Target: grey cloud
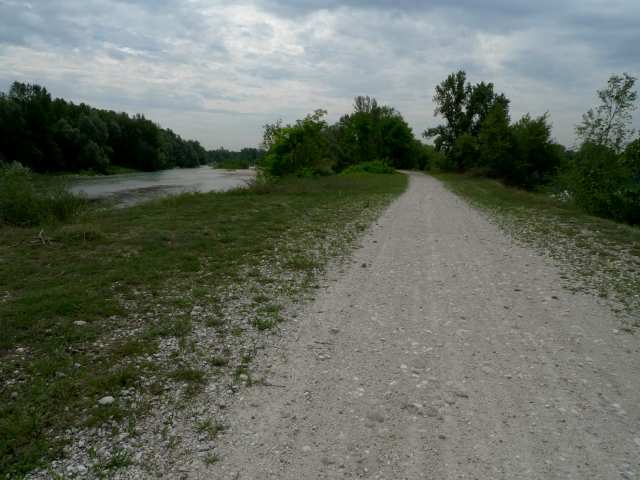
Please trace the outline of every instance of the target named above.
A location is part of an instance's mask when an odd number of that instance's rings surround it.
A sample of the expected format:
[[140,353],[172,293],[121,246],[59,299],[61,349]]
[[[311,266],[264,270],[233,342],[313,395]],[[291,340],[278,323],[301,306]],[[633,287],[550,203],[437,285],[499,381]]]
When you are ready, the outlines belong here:
[[396,107],[406,115],[417,133],[433,123],[431,98],[435,84],[453,70],[466,69],[472,81],[488,80],[511,96],[515,114],[552,112],[557,137],[569,145],[572,141],[573,123],[593,104],[595,89],[601,87],[611,73],[625,71],[639,75],[640,5],[636,0],[569,0],[565,1],[465,0],[385,0],[243,0],[239,2],[207,0],[0,0],[0,86],[14,80],[43,82],[54,94],[103,106],[158,114],[158,119],[183,135],[191,133],[208,146],[257,144],[261,124],[282,117],[288,122],[318,107],[327,107],[334,119],[350,108],[353,95],[368,94]]

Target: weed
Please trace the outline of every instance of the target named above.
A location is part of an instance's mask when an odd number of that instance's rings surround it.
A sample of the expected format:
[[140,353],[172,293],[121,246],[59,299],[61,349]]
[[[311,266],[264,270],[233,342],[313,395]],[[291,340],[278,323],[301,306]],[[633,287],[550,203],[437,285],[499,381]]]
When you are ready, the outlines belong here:
[[238,337],[242,336],[244,333],[244,329],[241,327],[233,327],[230,333],[231,333],[232,336]]
[[209,418],[208,418],[197,421],[195,427],[196,432],[200,434],[206,434],[209,440],[214,440],[219,433],[225,430],[226,427],[221,423],[216,420]]
[[111,477],[114,471],[125,468],[133,463],[129,452],[125,450],[117,450],[108,458],[97,463],[93,468],[93,473],[99,478],[106,478]]
[[249,368],[245,365],[239,365],[234,371],[233,376],[235,383],[246,383],[247,386],[251,386],[253,382],[252,383],[252,379]]
[[209,364],[216,367],[222,367],[227,366],[229,362],[228,358],[220,356],[214,356],[209,359]]
[[193,328],[192,322],[189,317],[181,317],[177,318],[167,318],[162,320],[150,329],[151,336],[170,337],[184,337],[190,334]]
[[206,382],[206,376],[205,372],[199,369],[188,367],[178,367],[170,373],[170,378],[176,381],[187,383],[202,384]]
[[215,464],[220,460],[219,456],[213,453],[208,453],[205,458],[204,462],[207,466],[211,466]]

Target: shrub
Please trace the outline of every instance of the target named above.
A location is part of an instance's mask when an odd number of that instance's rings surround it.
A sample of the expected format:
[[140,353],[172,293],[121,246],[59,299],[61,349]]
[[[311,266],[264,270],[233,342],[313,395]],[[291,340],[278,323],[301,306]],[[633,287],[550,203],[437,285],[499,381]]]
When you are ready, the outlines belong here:
[[48,221],[67,221],[78,213],[86,203],[85,199],[69,192],[61,180],[51,179],[39,185],[31,171],[17,162],[13,163],[0,165],[0,222],[17,226],[33,226]]
[[343,170],[342,174],[345,175],[357,173],[387,174],[395,173],[395,169],[386,162],[384,161],[377,160],[373,161],[365,162],[353,165]]
[[[323,119],[327,112],[321,110],[317,111],[292,125],[282,126],[278,124],[269,127],[265,133],[265,144],[268,148],[267,153],[262,161],[261,166],[267,175],[275,177],[280,177],[288,175],[309,176],[332,173],[334,162],[328,158],[328,147],[326,135],[327,122]],[[267,134],[269,138],[267,142],[266,138]]]
[[628,160],[628,156],[624,154],[618,154],[608,146],[585,143],[575,157],[569,170],[565,174],[567,186],[576,204],[591,214],[611,218],[633,224],[640,224],[640,180],[633,171],[633,162]]
[[252,166],[249,161],[245,159],[236,159],[230,158],[232,159],[226,159],[218,162],[214,164],[214,168],[231,170],[248,169]]

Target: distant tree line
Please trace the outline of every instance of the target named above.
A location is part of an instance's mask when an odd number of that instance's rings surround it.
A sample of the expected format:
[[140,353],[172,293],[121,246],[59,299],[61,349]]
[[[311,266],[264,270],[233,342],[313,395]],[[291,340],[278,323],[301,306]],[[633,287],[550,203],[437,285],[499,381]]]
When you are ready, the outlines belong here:
[[45,87],[15,82],[6,93],[0,93],[0,161],[10,162],[16,161],[37,172],[72,172],[88,170],[106,174],[114,166],[150,171],[174,167],[194,167],[209,162],[207,151],[196,141],[185,140],[169,129],[164,129],[141,115],[130,116],[125,113],[96,109],[85,104],[78,105],[61,99],[52,99]]
[[342,117],[337,123],[330,125],[326,120],[326,110],[318,110],[293,124],[283,125],[281,121],[265,126],[263,144],[266,154],[261,162],[263,170],[272,176],[297,175],[301,176],[322,175],[340,172],[351,166],[365,162],[380,162],[398,169],[425,168],[432,156],[437,156],[434,148],[417,140],[409,126],[400,113],[391,107],[378,104],[376,100],[367,96],[355,97],[353,112]]
[[219,168],[236,169],[246,169],[254,166],[261,160],[264,155],[264,150],[256,148],[243,148],[239,151],[231,151],[221,147],[219,149],[210,151],[207,154],[208,161],[215,167]]
[[611,76],[605,89],[598,91],[599,106],[586,112],[576,130],[580,142],[574,152],[553,141],[548,113],[534,118],[529,113],[513,123],[511,119],[509,98],[495,90],[493,83],[469,83],[463,70],[450,75],[435,88],[435,115],[443,119],[443,124],[426,130],[422,135],[434,144],[421,143],[398,111],[367,96],[355,97],[353,111],[332,124],[327,123],[325,110],[319,110],[294,123],[285,125],[280,121],[265,126],[262,149],[246,148],[234,153],[223,148],[207,152],[197,141],[189,141],[139,115],[131,116],[52,98],[44,87],[15,82],[7,93],[0,93],[0,163],[16,161],[37,172],[77,171],[88,170],[106,174],[116,166],[142,170],[155,170],[174,167],[193,167],[209,163],[222,168],[245,168],[257,165],[270,177],[291,175],[308,176],[338,173],[365,163],[375,163],[360,170],[383,172],[393,168],[466,172],[498,178],[508,184],[528,189],[556,188],[590,213],[632,223],[640,223],[640,141],[630,127],[637,96],[634,87],[636,79],[628,74]]

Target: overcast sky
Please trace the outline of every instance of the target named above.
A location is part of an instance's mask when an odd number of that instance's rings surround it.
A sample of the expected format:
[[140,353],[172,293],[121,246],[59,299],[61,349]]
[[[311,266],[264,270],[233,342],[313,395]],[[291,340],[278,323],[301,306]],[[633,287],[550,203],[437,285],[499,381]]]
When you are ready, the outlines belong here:
[[[12,81],[35,82],[46,86],[54,96],[117,110],[142,114],[210,148],[258,146],[264,124],[280,118],[290,122],[317,108],[326,108],[332,121],[350,110],[355,95],[369,95],[400,110],[417,134],[439,122],[433,116],[433,88],[451,72],[463,68],[472,82],[491,81],[511,99],[513,120],[528,112],[537,115],[549,111],[557,140],[567,145],[573,144],[573,130],[582,113],[595,103],[595,92],[614,73],[640,74],[640,0],[371,0],[227,1],[199,0],[0,0],[0,89],[5,91]],[[640,115],[635,115],[636,128],[640,126]]]

